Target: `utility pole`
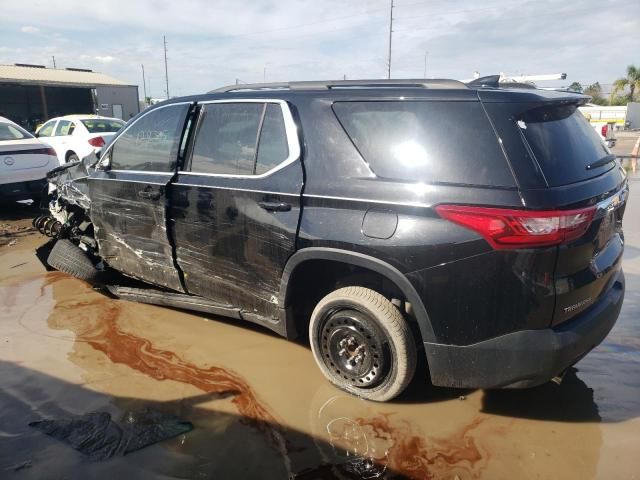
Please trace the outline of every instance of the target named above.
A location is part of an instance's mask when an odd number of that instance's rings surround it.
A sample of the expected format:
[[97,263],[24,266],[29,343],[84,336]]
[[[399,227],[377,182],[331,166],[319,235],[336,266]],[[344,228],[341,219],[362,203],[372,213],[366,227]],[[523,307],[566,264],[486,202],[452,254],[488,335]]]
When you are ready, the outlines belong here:
[[142,73],[143,83],[144,100],[145,106],[147,103],[147,97],[146,84],[145,75],[144,66],[145,65],[141,64]]
[[57,69],[56,68],[55,56],[52,56],[53,68],[53,69]]
[[263,83],[266,83],[266,74],[267,66],[268,62],[264,64],[263,73]]
[[387,77],[389,80],[391,77],[392,52],[392,44],[393,22],[393,16],[394,0],[390,0],[390,9],[389,28],[388,51]]
[[166,95],[168,100],[170,98],[169,89],[168,75],[167,60],[167,55],[166,36],[164,35],[163,34],[164,52],[165,73],[166,85]]
[[425,51],[424,62],[424,71],[423,78],[428,78],[426,77],[427,73],[427,63],[428,51]]

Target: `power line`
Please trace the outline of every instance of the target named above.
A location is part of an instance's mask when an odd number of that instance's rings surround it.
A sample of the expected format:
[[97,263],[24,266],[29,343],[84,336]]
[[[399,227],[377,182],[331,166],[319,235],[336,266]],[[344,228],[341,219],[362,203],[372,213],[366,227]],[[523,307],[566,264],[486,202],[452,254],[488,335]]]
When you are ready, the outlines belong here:
[[428,51],[425,51],[424,60],[424,69],[423,78],[427,78],[426,73],[427,75],[427,63]]
[[430,1],[426,0],[428,1],[424,1],[419,2],[396,4],[395,6],[396,8],[400,7],[404,8],[405,7],[415,6],[419,5],[436,4],[442,5],[442,1],[440,0],[436,0]]
[[394,0],[390,0],[390,5],[389,28],[388,51],[387,79],[390,79],[391,77],[392,52],[392,44],[393,22],[393,16]]
[[143,83],[144,101],[146,105],[147,99],[147,95],[146,86],[145,75],[144,66],[145,65],[141,64],[142,74]]
[[164,60],[165,70],[166,90],[166,94],[168,100],[170,98],[169,87],[168,75],[167,56],[167,52],[166,37],[167,36],[163,35],[164,51]]
[[477,8],[464,9],[462,10],[448,11],[445,13],[431,14],[427,14],[415,16],[406,16],[396,17],[397,20],[411,19],[410,20],[426,18],[442,18],[456,15],[462,13],[471,13],[481,11],[485,11],[489,10],[500,9],[504,10],[505,6],[502,4],[487,7]]
[[[268,34],[270,33],[282,31],[288,31],[300,29],[304,29],[311,26],[319,25],[358,17],[374,15],[377,12],[387,11],[387,7],[383,8],[378,8],[359,13],[340,17],[330,18],[304,24],[299,24],[259,31],[254,31],[249,33],[217,35],[209,38],[213,40],[220,39],[227,39],[247,37],[251,36]],[[342,28],[352,28],[349,24],[349,26],[341,27]]]
[[[565,14],[574,16],[575,13],[590,12],[594,10],[591,8],[586,8],[582,9],[571,9],[563,11],[556,11],[552,13],[548,13],[537,15],[532,15],[521,17],[504,17],[492,19],[483,19],[489,23],[512,22],[515,20],[526,20],[551,16],[555,16]],[[421,27],[423,28],[410,27],[412,32],[417,31],[430,30],[434,31],[432,27]],[[444,26],[435,30],[436,31],[446,31],[450,33],[453,31],[452,26]]]

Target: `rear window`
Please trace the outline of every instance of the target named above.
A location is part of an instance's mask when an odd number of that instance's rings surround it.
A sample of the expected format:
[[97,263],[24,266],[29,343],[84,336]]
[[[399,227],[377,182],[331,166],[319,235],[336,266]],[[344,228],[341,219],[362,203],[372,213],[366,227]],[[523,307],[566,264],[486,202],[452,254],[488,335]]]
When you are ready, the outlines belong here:
[[0,123],[0,141],[18,140],[30,138],[33,138],[33,135],[32,135],[20,127],[19,126],[6,123]]
[[517,123],[526,143],[530,148],[546,179],[549,186],[560,186],[585,180],[601,174],[615,166],[615,161],[589,170],[587,166],[611,154],[610,153],[601,138],[588,121],[575,105],[562,105],[541,107],[529,111],[522,115]]
[[126,124],[121,121],[115,120],[93,119],[86,119],[81,121],[82,123],[90,133],[105,133],[116,132]]
[[333,109],[348,135],[378,177],[414,182],[501,186],[514,187],[514,180],[495,134],[480,103],[476,102],[406,101],[336,102]]

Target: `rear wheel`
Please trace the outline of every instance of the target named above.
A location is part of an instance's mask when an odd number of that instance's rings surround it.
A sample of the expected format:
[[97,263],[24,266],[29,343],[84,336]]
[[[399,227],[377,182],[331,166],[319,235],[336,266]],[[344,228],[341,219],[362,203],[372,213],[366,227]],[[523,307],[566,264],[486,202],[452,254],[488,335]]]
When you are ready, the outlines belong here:
[[79,161],[79,157],[73,152],[71,152],[67,157],[67,162],[70,162],[68,163]]
[[56,242],[51,251],[48,257],[47,262],[50,266],[58,270],[69,274],[77,278],[90,282],[96,281],[98,276],[99,271],[95,267],[92,261],[84,251],[67,239],[61,239]]
[[309,329],[310,342],[316,362],[325,376],[338,387],[358,396],[374,401],[387,401],[399,395],[411,381],[416,367],[416,346],[411,330],[400,312],[387,298],[368,288],[354,286],[339,289],[324,297],[318,304],[312,314]]

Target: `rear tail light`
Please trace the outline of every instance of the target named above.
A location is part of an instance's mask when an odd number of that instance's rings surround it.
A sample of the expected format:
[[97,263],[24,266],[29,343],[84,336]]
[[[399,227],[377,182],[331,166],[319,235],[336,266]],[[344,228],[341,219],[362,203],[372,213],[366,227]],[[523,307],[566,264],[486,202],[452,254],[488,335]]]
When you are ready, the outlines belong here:
[[570,242],[582,236],[590,225],[595,212],[595,206],[579,209],[569,210],[537,211],[450,205],[441,205],[434,208],[438,214],[443,218],[475,231],[484,237],[494,249],[518,249],[557,245]]
[[57,156],[57,154],[55,150],[51,147],[49,147],[45,149],[45,154],[48,155],[53,156]]
[[601,128],[601,132],[602,136],[606,138],[608,133],[608,124],[604,124]]
[[88,142],[89,144],[95,147],[103,147],[105,144],[105,140],[100,136],[89,139]]

